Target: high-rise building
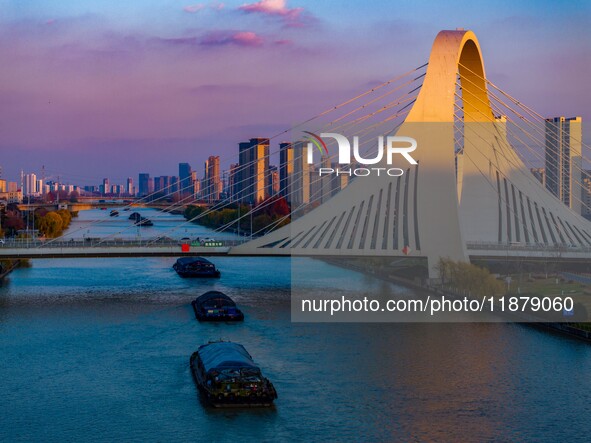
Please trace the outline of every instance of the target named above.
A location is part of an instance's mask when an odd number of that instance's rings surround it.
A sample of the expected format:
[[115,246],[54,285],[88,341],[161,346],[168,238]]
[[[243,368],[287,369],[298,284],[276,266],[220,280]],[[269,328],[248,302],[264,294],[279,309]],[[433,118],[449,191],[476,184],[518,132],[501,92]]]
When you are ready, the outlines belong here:
[[108,178],[104,178],[101,187],[101,192],[104,196],[104,194],[109,194],[111,193],[111,189]]
[[192,195],[193,191],[192,184],[192,172],[191,167],[189,163],[179,163],[179,188],[178,190],[182,198],[186,196]]
[[251,203],[257,203],[265,199],[268,195],[270,188],[269,157],[269,138],[253,138],[248,142],[239,143],[239,166],[238,177],[239,199],[244,202]]
[[0,179],[0,192],[7,192],[7,184],[6,180],[2,179]]
[[171,186],[172,177],[168,176],[159,176],[154,178],[154,192],[159,194],[160,197],[165,197],[171,194]]
[[24,174],[23,189],[23,196],[33,196],[38,195],[37,180],[36,173]]
[[283,142],[279,144],[280,148],[279,182],[279,193],[289,201],[291,200],[289,182],[294,170],[294,159],[293,155],[294,153],[292,144],[288,142]]
[[193,184],[193,189],[192,196],[193,200],[197,200],[200,198],[201,190],[201,182],[198,178],[197,175],[197,171],[192,171],[192,177],[191,177]]
[[[321,181],[321,189],[322,189],[320,197],[320,203],[324,203],[332,197],[333,193],[332,175],[325,174],[320,177]],[[321,168],[330,168],[332,167],[329,155],[323,155],[321,161]]]
[[134,191],[133,180],[131,177],[128,177],[126,183],[126,194],[130,196],[132,196],[134,195]]
[[239,163],[234,163],[230,165],[226,192],[231,201],[236,201],[238,198],[238,191],[237,187],[238,179]]
[[582,117],[569,118],[561,117],[546,119],[545,143],[546,177],[546,188],[577,214],[581,214],[582,184],[582,176],[581,172],[582,164]]
[[154,192],[157,193],[162,193],[163,187],[164,189],[163,182],[164,176],[156,176],[158,177],[154,177]]
[[[142,197],[147,195],[151,193],[150,188],[150,177],[149,173],[139,173],[138,180],[138,184],[139,188],[138,191],[138,196]],[[153,188],[153,180],[152,182],[152,190]]]
[[304,142],[297,142],[293,144],[293,173],[288,185],[291,191],[290,193],[291,197],[289,200],[292,205],[292,210],[296,210],[301,206],[310,203],[310,166],[307,161],[308,153],[308,144]]
[[272,165],[269,167],[270,175],[270,191],[269,195],[274,196],[279,194],[280,186],[279,171],[277,167],[278,166]]
[[[329,177],[331,177],[331,194],[333,196],[348,185],[349,181],[349,176],[346,174],[333,174]],[[333,164],[332,167],[335,171],[341,166],[338,164]]]
[[175,176],[170,176],[172,177],[169,177],[170,182],[169,189],[169,195],[174,195],[172,196],[181,198],[180,197],[179,193],[180,189],[179,184],[179,177]]
[[220,160],[219,156],[210,156],[205,163],[205,187],[203,191],[203,198],[209,202],[214,202],[220,199],[220,195],[222,191],[222,185],[220,175]]

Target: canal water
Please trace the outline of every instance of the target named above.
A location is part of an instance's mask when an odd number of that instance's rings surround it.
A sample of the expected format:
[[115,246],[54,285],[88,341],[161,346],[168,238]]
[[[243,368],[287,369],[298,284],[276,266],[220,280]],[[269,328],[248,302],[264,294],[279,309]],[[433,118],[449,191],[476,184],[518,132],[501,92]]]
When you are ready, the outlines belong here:
[[[180,279],[171,268],[174,258],[33,260],[31,268],[16,270],[0,288],[0,441],[143,441],[341,441],[588,441],[591,431],[591,345],[517,324],[303,324],[290,322],[290,276],[292,264],[323,278],[314,280],[322,291],[378,291],[385,283],[354,272],[345,273],[323,262],[305,259],[291,263],[289,258],[215,258],[222,275],[220,280]],[[277,388],[279,397],[274,408],[263,410],[213,410],[202,403],[189,371],[188,358],[199,345],[218,338],[243,343]],[[202,324],[195,321],[189,302],[211,288],[221,290],[234,297],[247,316],[243,324]],[[78,236],[138,236],[124,215],[113,221],[104,210],[81,212],[68,231]],[[170,232],[183,218],[142,209],[156,226],[142,229],[141,235],[197,236],[221,237],[204,228],[191,224]],[[89,226],[92,220],[103,220],[102,224]],[[409,290],[393,287],[393,292]]]

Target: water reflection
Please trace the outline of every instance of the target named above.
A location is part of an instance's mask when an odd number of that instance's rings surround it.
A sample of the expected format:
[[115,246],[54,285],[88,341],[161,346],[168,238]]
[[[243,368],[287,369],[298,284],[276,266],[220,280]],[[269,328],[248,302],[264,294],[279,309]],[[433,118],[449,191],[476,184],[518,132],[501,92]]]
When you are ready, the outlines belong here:
[[[1,441],[200,441],[448,441],[582,441],[590,434],[591,350],[588,345],[518,325],[490,324],[317,324],[290,323],[290,283],[292,264],[287,258],[216,258],[223,278],[213,281],[180,279],[170,268],[174,259],[87,259],[35,260],[32,268],[17,270],[0,290],[0,349],[2,353],[0,403],[3,414],[0,436]],[[213,410],[203,406],[189,370],[188,358],[199,345],[215,338],[242,342],[279,390],[275,409],[268,410]],[[210,288],[228,292],[239,304],[247,316],[243,324],[200,324],[194,319],[189,301]],[[378,289],[385,283],[350,272],[344,281],[341,273],[322,262],[302,263],[322,275],[325,283],[339,281],[343,290]],[[209,232],[195,224],[195,234]]]

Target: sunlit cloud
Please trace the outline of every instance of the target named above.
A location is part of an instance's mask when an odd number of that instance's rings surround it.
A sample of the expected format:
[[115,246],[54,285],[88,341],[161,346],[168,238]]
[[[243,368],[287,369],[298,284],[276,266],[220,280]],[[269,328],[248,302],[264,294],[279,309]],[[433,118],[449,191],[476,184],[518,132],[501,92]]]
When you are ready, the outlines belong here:
[[300,7],[294,8],[288,8],[286,0],[261,0],[257,2],[243,5],[238,8],[241,12],[259,14],[266,16],[278,18],[287,26],[294,27],[300,27],[304,25],[302,18],[304,8]]
[[207,46],[220,46],[233,45],[247,47],[258,47],[263,45],[264,39],[259,35],[254,32],[248,31],[231,32],[223,31],[216,31],[207,34],[201,39],[200,44]]

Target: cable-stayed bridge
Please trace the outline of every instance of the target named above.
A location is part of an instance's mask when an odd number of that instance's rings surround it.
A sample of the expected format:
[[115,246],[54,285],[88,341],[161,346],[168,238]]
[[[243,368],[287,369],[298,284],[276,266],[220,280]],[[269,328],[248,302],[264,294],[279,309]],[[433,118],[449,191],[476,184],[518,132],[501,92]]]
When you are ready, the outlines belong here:
[[[291,213],[254,233],[255,238],[210,249],[196,246],[183,254],[337,257],[419,257],[428,259],[429,272],[433,277],[439,257],[463,260],[502,257],[591,261],[591,223],[570,209],[535,178],[526,164],[531,158],[543,163],[546,150],[559,143],[549,143],[546,119],[488,80],[477,38],[470,30],[440,31],[434,42],[429,62],[343,102],[273,137],[278,138],[290,134],[299,150],[295,155],[300,167],[293,170],[287,192],[292,204]],[[343,134],[348,138],[359,137],[364,159],[377,159],[371,166],[357,165],[371,172],[352,179],[339,193],[328,195],[320,185],[313,193],[312,177],[322,185],[331,179],[310,172],[311,165],[305,165],[311,143],[301,142],[302,132],[310,134]],[[41,257],[118,255],[182,255],[178,244],[163,244],[156,239],[139,244],[115,244],[109,239],[102,239],[91,246],[68,243],[67,239],[55,239],[36,245],[4,245],[0,250],[0,257]],[[399,155],[395,160],[400,174],[389,175],[384,172],[392,167],[386,155],[380,159],[375,149],[377,139],[391,135],[415,139],[418,148],[411,154],[417,164],[408,163]],[[581,193],[586,144],[576,140],[571,155],[571,207],[584,206]],[[320,166],[334,171],[340,148],[334,139],[325,145]],[[265,206],[264,202],[219,229],[229,229]],[[229,200],[215,203],[188,223],[233,203]],[[259,159],[241,167],[256,170]],[[274,230],[286,218],[292,218],[289,224]],[[252,192],[259,192],[260,183],[251,184]],[[182,204],[191,203],[192,197],[186,197]]]

